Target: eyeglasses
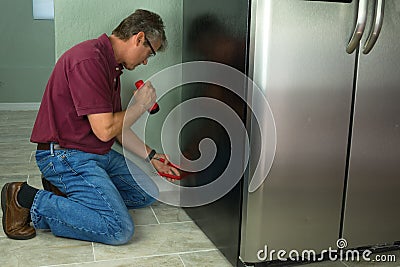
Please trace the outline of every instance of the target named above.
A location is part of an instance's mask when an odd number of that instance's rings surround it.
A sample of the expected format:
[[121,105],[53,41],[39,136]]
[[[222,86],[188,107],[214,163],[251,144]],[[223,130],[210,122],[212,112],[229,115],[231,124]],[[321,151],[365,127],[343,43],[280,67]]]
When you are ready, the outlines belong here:
[[152,52],[149,57],[152,57],[156,55],[156,53],[150,42],[147,38],[148,37],[144,37],[146,42],[147,42]]

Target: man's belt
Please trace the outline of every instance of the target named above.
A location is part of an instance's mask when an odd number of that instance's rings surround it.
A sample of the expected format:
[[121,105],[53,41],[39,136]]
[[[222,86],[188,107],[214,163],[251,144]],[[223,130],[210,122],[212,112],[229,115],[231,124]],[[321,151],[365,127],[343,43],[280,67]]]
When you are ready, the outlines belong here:
[[56,143],[38,143],[37,146],[37,150],[50,150],[52,145],[53,145],[53,149],[56,150],[65,149],[63,148],[58,144]]

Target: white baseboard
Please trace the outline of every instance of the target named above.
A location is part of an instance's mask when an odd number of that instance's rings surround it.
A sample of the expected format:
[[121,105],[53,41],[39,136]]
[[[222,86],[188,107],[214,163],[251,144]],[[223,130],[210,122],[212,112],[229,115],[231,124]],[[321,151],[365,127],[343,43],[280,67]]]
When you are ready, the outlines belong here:
[[26,111],[35,110],[39,110],[40,104],[40,102],[36,103],[0,103],[0,111]]

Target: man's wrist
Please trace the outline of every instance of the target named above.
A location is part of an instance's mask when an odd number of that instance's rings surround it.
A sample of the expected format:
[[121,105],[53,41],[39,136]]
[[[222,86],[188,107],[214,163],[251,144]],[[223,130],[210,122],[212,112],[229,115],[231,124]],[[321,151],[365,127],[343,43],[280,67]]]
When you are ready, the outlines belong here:
[[146,162],[150,162],[154,157],[156,154],[156,152],[153,148],[148,155],[145,160]]
[[137,110],[141,113],[147,112],[145,111],[147,110],[145,105],[141,103],[135,101],[133,105],[131,106],[132,108]]

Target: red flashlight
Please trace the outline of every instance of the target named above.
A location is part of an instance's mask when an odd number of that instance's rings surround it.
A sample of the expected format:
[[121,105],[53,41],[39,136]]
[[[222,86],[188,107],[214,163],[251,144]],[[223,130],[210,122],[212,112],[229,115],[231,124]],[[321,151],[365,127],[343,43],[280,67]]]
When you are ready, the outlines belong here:
[[[155,104],[147,111],[151,114],[154,114],[158,112],[160,109],[158,104],[157,103],[153,103]],[[138,80],[135,84],[136,88],[139,90],[144,84],[143,80]]]

